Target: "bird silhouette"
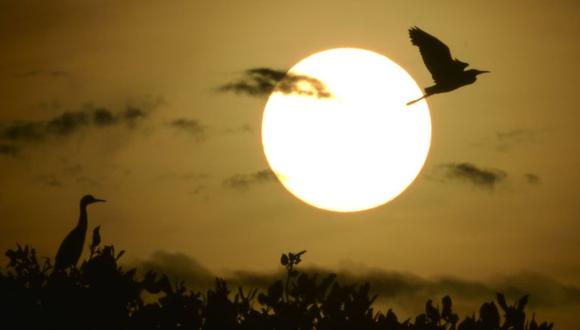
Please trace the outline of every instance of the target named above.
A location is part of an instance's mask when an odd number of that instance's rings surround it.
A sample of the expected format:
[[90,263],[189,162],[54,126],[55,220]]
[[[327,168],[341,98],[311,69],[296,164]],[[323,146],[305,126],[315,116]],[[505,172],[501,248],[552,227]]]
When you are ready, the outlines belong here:
[[425,94],[421,97],[415,100],[408,102],[408,106],[423,99],[431,95],[441,93],[452,91],[460,87],[474,83],[477,75],[489,72],[474,69],[464,70],[469,64],[452,57],[448,46],[435,37],[425,32],[417,27],[411,27],[409,31],[410,38],[413,45],[418,46],[423,60],[427,68],[430,72],[435,83],[435,85],[425,88]]
[[72,266],[76,265],[82,253],[86,235],[88,223],[87,214],[87,205],[98,202],[104,202],[106,200],[98,199],[91,195],[85,195],[80,201],[80,214],[78,223],[65,238],[60,245],[55,258],[55,271],[60,271]]

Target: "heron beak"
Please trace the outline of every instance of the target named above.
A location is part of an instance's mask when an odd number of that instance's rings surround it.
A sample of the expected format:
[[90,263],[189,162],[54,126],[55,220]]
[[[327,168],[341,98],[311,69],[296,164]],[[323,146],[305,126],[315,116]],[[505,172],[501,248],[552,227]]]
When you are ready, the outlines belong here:
[[102,199],[95,199],[94,202],[106,202],[106,200]]
[[490,73],[490,71],[482,70],[480,71],[478,71],[477,74]]

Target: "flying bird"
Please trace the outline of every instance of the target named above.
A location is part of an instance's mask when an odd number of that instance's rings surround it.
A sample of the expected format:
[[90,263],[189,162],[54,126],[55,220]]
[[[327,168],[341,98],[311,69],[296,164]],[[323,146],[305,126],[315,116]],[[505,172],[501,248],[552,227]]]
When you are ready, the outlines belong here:
[[86,235],[88,223],[87,214],[87,205],[98,202],[104,202],[106,200],[98,199],[91,195],[85,195],[80,201],[80,214],[77,226],[69,233],[61,243],[55,258],[55,271],[60,271],[72,266],[76,265],[82,253]]
[[423,60],[427,68],[430,72],[436,85],[425,88],[425,94],[421,97],[415,100],[408,102],[408,106],[423,99],[431,95],[441,93],[452,91],[460,87],[474,83],[477,75],[489,72],[474,69],[464,70],[469,64],[452,57],[448,46],[435,37],[425,32],[417,27],[411,27],[409,31],[410,38],[413,45],[418,46]]

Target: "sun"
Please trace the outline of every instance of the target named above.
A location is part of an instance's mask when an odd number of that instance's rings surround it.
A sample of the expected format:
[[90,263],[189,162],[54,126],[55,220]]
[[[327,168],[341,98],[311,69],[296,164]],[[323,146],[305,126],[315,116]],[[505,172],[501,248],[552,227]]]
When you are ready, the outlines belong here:
[[287,93],[275,92],[271,94],[264,109],[262,125],[262,142],[266,158],[271,168],[286,189],[299,199],[318,208],[339,212],[354,212],[373,208],[387,203],[402,193],[415,179],[424,165],[429,150],[431,138],[431,122],[428,106],[424,100],[408,107],[405,103],[422,95],[421,89],[406,71],[390,59],[371,51],[351,48],[340,48],[319,52],[302,60],[289,70],[290,75],[311,77],[321,82],[329,93],[330,97],[317,97],[300,93]]

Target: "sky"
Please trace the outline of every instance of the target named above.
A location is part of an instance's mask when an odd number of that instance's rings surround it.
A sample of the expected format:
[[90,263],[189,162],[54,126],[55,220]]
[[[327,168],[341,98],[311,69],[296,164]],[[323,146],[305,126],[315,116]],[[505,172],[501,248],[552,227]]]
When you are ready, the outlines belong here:
[[[448,276],[474,282],[531,275],[574,291],[578,308],[580,280],[580,185],[579,164],[580,116],[578,111],[580,7],[575,1],[527,1],[458,3],[451,1],[242,1],[79,1],[0,0],[0,210],[0,250],[14,247],[17,242],[34,246],[43,254],[52,256],[66,233],[77,223],[79,198],[88,192],[108,202],[89,206],[89,228],[101,224],[103,240],[127,251],[127,260],[153,260],[160,255],[178,253],[213,273],[275,270],[281,252],[307,250],[306,263],[327,269],[375,269],[412,274],[426,280]],[[297,199],[269,176],[260,136],[261,116],[267,97],[220,91],[219,87],[241,78],[245,70],[262,67],[285,71],[308,55],[331,48],[352,47],[371,50],[392,59],[408,71],[421,87],[433,83],[418,51],[409,41],[408,28],[418,26],[450,45],[453,56],[491,73],[480,77],[474,85],[429,98],[433,133],[430,153],[421,174],[403,194],[382,207],[358,213],[335,213],[310,207]],[[564,324],[576,322],[546,311]]]

